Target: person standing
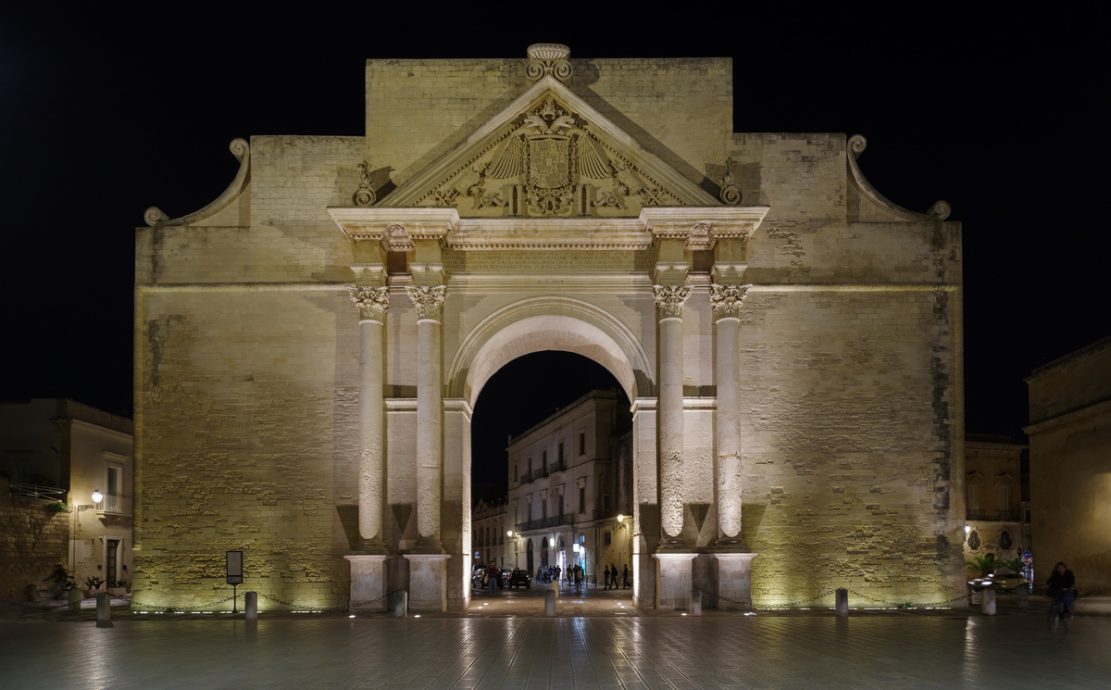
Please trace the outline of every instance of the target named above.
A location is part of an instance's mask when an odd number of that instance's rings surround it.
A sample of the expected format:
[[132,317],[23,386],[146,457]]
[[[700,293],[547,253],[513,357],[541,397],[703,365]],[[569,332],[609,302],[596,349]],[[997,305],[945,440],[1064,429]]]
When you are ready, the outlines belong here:
[[618,572],[616,564],[611,564],[610,568],[611,574],[612,585],[612,589],[618,589]]
[[606,565],[604,572],[604,589],[609,591],[611,583],[611,573],[609,565]]
[[628,564],[624,564],[622,574],[622,589],[628,588],[629,584]]

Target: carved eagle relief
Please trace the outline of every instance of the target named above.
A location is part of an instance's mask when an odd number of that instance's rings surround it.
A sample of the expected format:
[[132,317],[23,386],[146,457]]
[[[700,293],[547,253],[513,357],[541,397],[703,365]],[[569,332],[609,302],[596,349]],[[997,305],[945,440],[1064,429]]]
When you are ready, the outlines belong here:
[[518,217],[635,216],[644,206],[683,206],[685,200],[661,184],[638,163],[595,131],[587,120],[549,95],[538,104],[515,119],[486,145],[469,155],[464,166],[445,176],[414,200],[416,206],[455,206],[463,216]]

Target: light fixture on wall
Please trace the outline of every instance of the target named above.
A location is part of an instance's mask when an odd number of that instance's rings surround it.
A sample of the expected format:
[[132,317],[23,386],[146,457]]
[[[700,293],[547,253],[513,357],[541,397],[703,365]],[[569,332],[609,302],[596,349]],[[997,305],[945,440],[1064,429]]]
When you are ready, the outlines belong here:
[[103,499],[103,495],[98,489],[94,489],[91,496],[92,500],[95,505],[99,505]]

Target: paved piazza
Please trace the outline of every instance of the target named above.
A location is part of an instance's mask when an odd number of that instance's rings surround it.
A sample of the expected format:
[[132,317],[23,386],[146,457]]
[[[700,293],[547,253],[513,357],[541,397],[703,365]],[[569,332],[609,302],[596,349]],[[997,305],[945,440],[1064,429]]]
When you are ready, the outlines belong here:
[[826,614],[708,615],[702,618],[669,616],[511,617],[361,618],[350,620],[339,615],[270,617],[250,626],[242,620],[178,618],[117,620],[114,629],[96,629],[92,621],[0,620],[0,688],[240,688],[244,687],[549,688],[593,687],[678,688],[725,687],[792,688],[1106,687],[1111,674],[1111,617],[1078,617],[1068,633],[1049,633],[1043,615],[1031,611],[989,618],[959,614],[860,614],[843,621]]

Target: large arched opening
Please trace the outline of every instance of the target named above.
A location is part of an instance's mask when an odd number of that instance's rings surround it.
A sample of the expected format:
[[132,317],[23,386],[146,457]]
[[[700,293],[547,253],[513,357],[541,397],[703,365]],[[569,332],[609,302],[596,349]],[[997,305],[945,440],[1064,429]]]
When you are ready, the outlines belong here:
[[[506,571],[527,571],[537,596],[558,572],[565,587],[573,588],[575,565],[581,567],[584,592],[605,592],[608,584],[616,598],[633,596],[636,564],[634,553],[636,515],[631,402],[651,387],[647,359],[633,335],[597,307],[572,300],[542,299],[515,304],[478,325],[463,342],[449,372],[449,391],[467,402],[470,451],[465,454],[463,475],[471,484],[462,519],[466,578],[492,555]],[[479,525],[471,525],[471,509],[477,504],[496,507]],[[493,540],[482,537],[491,523],[501,527]],[[487,441],[493,431],[501,442]],[[500,472],[500,491],[493,479]],[[496,522],[488,519],[491,514],[502,516]]]

